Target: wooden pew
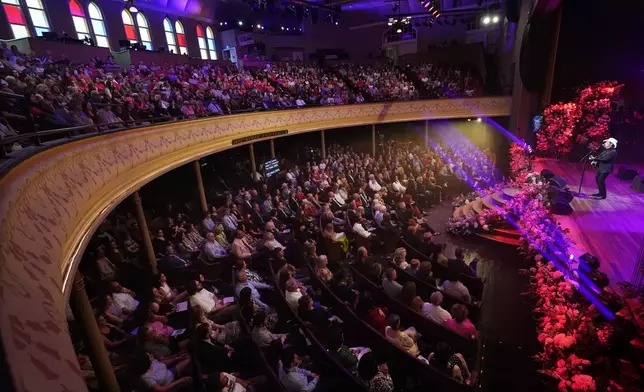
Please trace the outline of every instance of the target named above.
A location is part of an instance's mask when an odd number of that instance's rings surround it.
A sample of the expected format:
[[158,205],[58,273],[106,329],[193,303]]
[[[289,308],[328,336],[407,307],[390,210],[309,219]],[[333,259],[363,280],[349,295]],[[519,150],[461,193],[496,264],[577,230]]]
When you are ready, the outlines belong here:
[[[432,265],[432,271],[435,277],[441,279],[441,281],[446,280],[449,275],[449,272],[447,267],[431,260],[431,258],[412,246],[401,238],[400,241],[403,246],[408,252],[411,257],[420,259],[422,261],[431,261]],[[483,287],[483,283],[480,279],[462,274],[460,274],[459,279],[468,289],[471,295],[472,296],[479,300],[482,298]]]
[[433,292],[440,291],[443,293],[444,299],[442,306],[449,311],[452,305],[457,303],[465,305],[468,309],[468,316],[471,321],[476,324],[480,314],[480,307],[477,305],[466,303],[463,301],[439,290],[436,286],[421,280],[392,263],[386,260],[381,260],[384,268],[390,267],[395,269],[398,277],[397,281],[402,284],[409,281],[414,282],[417,289],[417,295],[421,297],[425,302],[429,302],[430,297]]
[[298,316],[296,311],[292,310],[287,302],[284,294],[279,288],[276,283],[276,276],[272,265],[269,265],[271,274],[275,288],[278,293],[278,297],[279,304],[275,304],[279,307],[279,315],[289,314],[295,321],[310,343],[309,347],[311,350],[311,356],[316,359],[318,364],[323,363],[330,364],[329,368],[333,370],[333,376],[342,381],[343,388],[357,392],[368,392],[367,386],[360,380],[343,366],[329,354],[326,348],[320,341],[316,335],[308,328],[303,320]]
[[[348,327],[346,331],[351,334],[354,339],[362,345],[370,347],[376,356],[382,359],[386,358],[394,381],[398,380],[397,374],[401,375],[399,384],[403,384],[407,376],[411,376],[419,380],[422,387],[435,392],[472,392],[475,388],[460,383],[433,367],[419,360],[391,343],[381,334],[358,316],[353,309],[346,306],[330,289],[315,276],[312,266],[308,265],[311,275],[311,281],[314,287],[321,289],[326,304],[332,307],[334,314],[343,320]],[[399,385],[398,390],[403,389]]]
[[396,299],[390,297],[378,286],[369,280],[354,267],[350,266],[355,281],[360,288],[370,290],[374,295],[374,299],[381,302],[388,308],[390,313],[395,313],[399,315],[404,325],[410,326],[414,326],[418,332],[422,335],[424,340],[433,345],[442,341],[448,343],[456,352],[460,352],[471,364],[476,360],[478,348],[478,344],[477,340],[464,337],[447,328],[424,317]]

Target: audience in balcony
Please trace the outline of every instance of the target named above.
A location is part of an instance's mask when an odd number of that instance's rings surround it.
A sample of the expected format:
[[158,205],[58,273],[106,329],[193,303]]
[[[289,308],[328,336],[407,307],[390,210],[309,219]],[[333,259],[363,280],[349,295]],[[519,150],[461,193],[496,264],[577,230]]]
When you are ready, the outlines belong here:
[[452,318],[445,321],[445,326],[451,329],[457,333],[465,337],[474,338],[478,337],[478,332],[472,322],[467,318],[468,314],[468,310],[466,306],[462,304],[454,304],[451,309]]

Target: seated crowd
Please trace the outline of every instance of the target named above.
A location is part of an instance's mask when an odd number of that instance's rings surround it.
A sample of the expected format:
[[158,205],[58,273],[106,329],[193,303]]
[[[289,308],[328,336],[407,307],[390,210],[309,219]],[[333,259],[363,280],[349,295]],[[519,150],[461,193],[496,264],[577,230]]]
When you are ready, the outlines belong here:
[[[453,331],[454,338],[476,339],[478,331],[468,316],[468,306],[475,306],[476,299],[458,279],[463,273],[473,278],[477,275],[463,260],[463,251],[457,250],[455,258],[448,260],[424,209],[459,191],[464,181],[452,170],[442,170],[453,161],[461,172],[469,173],[469,167],[462,164],[464,148],[457,146],[439,146],[432,150],[407,142],[391,141],[385,145],[377,158],[360,154],[345,146],[330,145],[326,159],[288,165],[275,189],[261,181],[228,193],[223,205],[212,206],[206,214],[195,217],[194,212],[168,209],[149,223],[158,272],[151,283],[143,239],[133,213],[120,205],[100,227],[88,247],[85,264],[81,267],[103,339],[123,390],[178,391],[185,390],[232,391],[274,390],[271,378],[289,392],[329,391],[351,380],[370,392],[393,391],[396,384],[403,385],[416,375],[401,373],[399,367],[355,337],[321,294],[320,285],[328,286],[341,302],[396,347],[460,383],[471,383],[473,359],[451,349],[450,343],[419,332],[407,317],[392,312],[378,302],[372,289],[356,282],[353,267],[393,300],[399,301],[432,323]],[[70,329],[89,386],[95,388],[97,382],[73,314],[69,314]],[[412,238],[428,259],[409,258],[405,247],[388,250],[387,239]],[[437,289],[428,299],[418,296],[412,277]],[[432,275],[432,265],[444,265],[452,273],[442,278]],[[327,357],[312,349],[308,337],[316,338]],[[441,306],[444,297],[461,301],[446,309]],[[389,261],[378,257],[393,251]],[[399,282],[398,273],[409,275]],[[304,327],[311,335],[301,334]]]
[[416,74],[431,97],[442,98],[463,97],[461,96],[471,97],[481,94],[481,82],[469,71],[464,71],[458,68],[442,66],[430,63],[424,63],[410,68],[412,72]]
[[[0,53],[0,92],[25,96],[26,110],[13,99],[0,99],[3,121],[0,125],[0,138],[18,134],[24,129],[46,130],[73,127],[83,127],[76,132],[82,133],[169,120],[227,114],[240,111],[300,107],[313,104],[334,105],[383,100],[406,100],[418,98],[418,90],[401,70],[390,64],[373,65],[341,64],[333,70],[309,63],[269,63],[263,70],[251,70],[212,63],[200,65],[134,64],[123,70],[111,57],[105,61],[97,58],[82,64],[73,63],[64,57],[55,59],[49,54],[40,57],[22,53],[14,46],[10,49],[4,45]],[[429,90],[448,89],[436,96],[472,96],[478,89],[473,89],[473,78],[469,74],[462,77],[461,70],[449,68],[421,68],[417,70]]]

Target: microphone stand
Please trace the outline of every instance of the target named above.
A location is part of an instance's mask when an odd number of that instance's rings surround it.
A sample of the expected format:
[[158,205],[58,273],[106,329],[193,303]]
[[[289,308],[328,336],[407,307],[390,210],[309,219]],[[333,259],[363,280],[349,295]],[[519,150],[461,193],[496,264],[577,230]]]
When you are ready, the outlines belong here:
[[[582,195],[581,190],[583,182],[586,167],[585,163],[582,167],[582,173],[580,182],[577,194],[575,195],[578,196],[578,197]],[[595,152],[591,150],[591,151],[586,154],[580,161],[580,162],[584,162],[589,156]]]

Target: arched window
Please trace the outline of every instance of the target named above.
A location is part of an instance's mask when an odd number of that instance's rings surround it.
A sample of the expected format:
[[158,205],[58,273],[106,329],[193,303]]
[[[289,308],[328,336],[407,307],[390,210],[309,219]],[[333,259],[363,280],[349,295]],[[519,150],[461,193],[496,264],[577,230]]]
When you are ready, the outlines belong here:
[[15,39],[24,38],[30,36],[29,30],[26,19],[21,9],[20,5],[19,0],[2,0],[4,10],[13,33]]
[[207,27],[206,30],[207,44],[209,52],[210,58],[212,60],[217,60],[217,55],[214,37],[213,31],[212,31],[211,27]]
[[88,6],[91,27],[93,31],[95,40],[97,46],[102,47],[109,48],[109,42],[107,37],[107,33],[103,19],[103,16],[101,11],[97,4],[91,1]]
[[170,18],[165,18],[163,24],[164,22],[164,29],[167,43],[167,47],[168,51],[174,53],[174,54],[178,54],[175,38],[174,31],[172,24],[172,22],[168,19]]
[[139,11],[136,16],[136,20],[140,36],[141,42],[146,48],[148,50],[153,50],[150,33],[149,26],[147,19],[143,13]]
[[202,59],[207,60],[208,58],[208,53],[206,44],[206,40],[203,28],[201,25],[197,25],[196,29],[197,33],[198,45],[199,45],[200,53]]
[[177,20],[175,23],[175,27],[177,38],[177,43],[179,47],[179,53],[182,55],[188,55],[187,44],[185,33],[183,26],[181,22]]
[[87,38],[92,39],[91,35],[87,21],[85,12],[83,8],[80,3],[76,0],[70,0],[69,3],[70,10],[72,17],[73,22],[77,35],[80,40]]
[[121,14],[123,23],[125,28],[126,38],[132,43],[138,43],[138,39],[136,29],[135,23],[131,13],[127,9],[123,9]]
[[44,7],[41,0],[26,0],[27,9],[33,25],[36,36],[42,36],[43,33],[51,31],[47,16],[45,12]]

